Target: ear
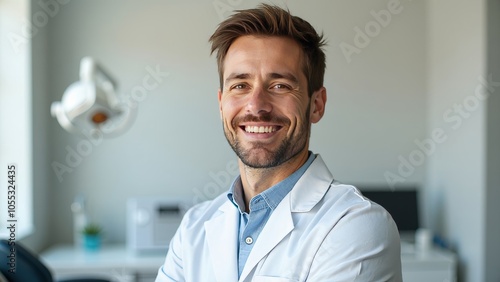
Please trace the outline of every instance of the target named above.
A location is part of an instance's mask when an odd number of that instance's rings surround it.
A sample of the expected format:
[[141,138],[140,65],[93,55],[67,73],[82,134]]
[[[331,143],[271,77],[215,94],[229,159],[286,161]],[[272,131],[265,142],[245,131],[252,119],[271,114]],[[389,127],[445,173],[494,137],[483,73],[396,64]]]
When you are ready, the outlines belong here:
[[218,101],[219,105],[220,117],[222,121],[222,104],[221,106],[222,93],[221,89],[218,89]]
[[311,97],[310,110],[310,119],[311,123],[317,123],[323,117],[325,109],[327,98],[326,89],[325,87],[321,87],[321,88],[313,93]]

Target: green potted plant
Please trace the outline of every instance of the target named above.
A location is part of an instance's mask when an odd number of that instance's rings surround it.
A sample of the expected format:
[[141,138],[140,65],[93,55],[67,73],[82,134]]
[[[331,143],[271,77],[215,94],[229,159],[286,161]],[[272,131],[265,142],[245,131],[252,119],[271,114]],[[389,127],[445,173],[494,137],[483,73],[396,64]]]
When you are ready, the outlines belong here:
[[95,223],[88,223],[90,224],[85,225],[82,231],[83,237],[83,241],[85,249],[90,250],[97,250],[100,248],[101,242],[102,229],[101,226]]

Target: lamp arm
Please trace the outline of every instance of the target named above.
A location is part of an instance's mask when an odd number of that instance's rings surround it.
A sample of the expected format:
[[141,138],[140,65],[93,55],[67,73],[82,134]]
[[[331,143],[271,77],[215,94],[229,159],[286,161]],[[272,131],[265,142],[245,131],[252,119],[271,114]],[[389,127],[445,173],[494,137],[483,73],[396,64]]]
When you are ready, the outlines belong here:
[[80,66],[80,80],[86,82],[95,82],[98,78],[99,74],[112,84],[113,88],[116,89],[117,87],[117,83],[115,79],[106,71],[91,57],[85,57],[81,59]]

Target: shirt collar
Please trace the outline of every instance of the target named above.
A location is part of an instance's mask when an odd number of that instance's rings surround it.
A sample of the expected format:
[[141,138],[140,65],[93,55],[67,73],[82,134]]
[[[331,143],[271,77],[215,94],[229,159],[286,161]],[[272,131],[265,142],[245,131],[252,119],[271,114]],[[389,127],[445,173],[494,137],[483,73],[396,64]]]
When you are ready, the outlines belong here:
[[[304,173],[317,156],[310,151],[309,152],[309,156],[306,162],[297,170],[285,179],[273,186],[265,190],[250,200],[250,210],[252,210],[253,203],[258,199],[263,198],[268,207],[272,210],[274,210],[285,196],[290,192],[296,183]],[[243,194],[243,188],[240,174],[233,182],[227,194],[229,200],[239,209],[240,213],[244,213],[245,209],[245,204]]]

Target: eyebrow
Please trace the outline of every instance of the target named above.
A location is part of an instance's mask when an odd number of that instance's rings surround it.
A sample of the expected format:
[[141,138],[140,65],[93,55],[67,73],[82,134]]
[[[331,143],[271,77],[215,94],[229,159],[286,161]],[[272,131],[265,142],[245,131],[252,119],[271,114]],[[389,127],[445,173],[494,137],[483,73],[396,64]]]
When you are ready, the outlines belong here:
[[286,79],[292,82],[297,84],[299,83],[298,78],[291,73],[287,72],[283,73],[272,73],[268,75],[269,77],[273,79],[282,78]]
[[242,79],[247,79],[251,77],[250,74],[246,73],[232,73],[225,79],[224,84],[227,84],[229,81],[237,79],[241,80]]
[[[281,78],[286,79],[296,84],[300,83],[299,82],[298,78],[291,73],[287,72],[283,73],[278,73],[274,72],[267,75],[268,78],[275,79],[279,79]],[[238,80],[247,79],[253,76],[248,73],[232,73],[225,79],[224,84],[228,84],[231,80]]]

